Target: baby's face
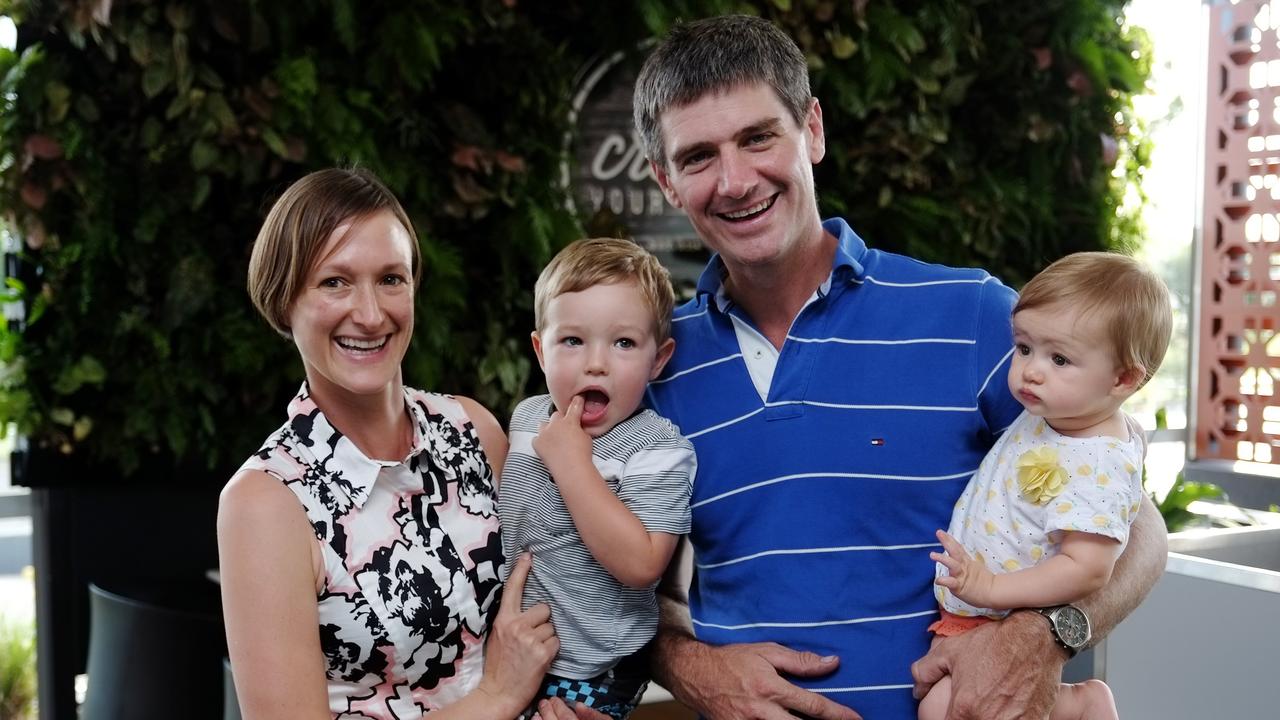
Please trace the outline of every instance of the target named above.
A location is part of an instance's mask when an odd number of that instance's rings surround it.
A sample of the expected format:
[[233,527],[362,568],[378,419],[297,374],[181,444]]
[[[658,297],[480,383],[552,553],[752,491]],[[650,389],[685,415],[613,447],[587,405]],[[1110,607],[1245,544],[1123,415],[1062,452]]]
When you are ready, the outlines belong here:
[[565,410],[574,396],[583,397],[582,427],[592,437],[599,437],[633,414],[641,404],[647,383],[658,375],[669,358],[675,343],[669,339],[659,345],[654,335],[654,318],[637,285],[629,281],[594,286],[578,292],[564,293],[549,300],[544,317],[544,327],[533,334],[533,344],[556,409]]
[[1095,316],[1082,316],[1076,311],[1060,304],[1019,311],[1013,318],[1014,352],[1008,378],[1009,389],[1030,413],[1044,418],[1057,430],[1066,431],[1090,427],[1114,413],[1133,388],[1122,383],[1122,375],[1101,320]]

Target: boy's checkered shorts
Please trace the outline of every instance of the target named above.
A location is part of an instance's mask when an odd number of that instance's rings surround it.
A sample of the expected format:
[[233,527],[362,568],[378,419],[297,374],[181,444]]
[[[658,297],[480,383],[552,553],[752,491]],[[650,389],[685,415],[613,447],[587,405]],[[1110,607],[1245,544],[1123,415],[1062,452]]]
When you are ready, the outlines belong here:
[[530,720],[536,712],[538,702],[544,698],[559,697],[571,707],[576,703],[581,703],[616,720],[625,720],[638,704],[648,684],[648,654],[643,650],[622,660],[613,668],[599,675],[585,679],[570,679],[551,674],[545,675],[540,693],[517,720]]

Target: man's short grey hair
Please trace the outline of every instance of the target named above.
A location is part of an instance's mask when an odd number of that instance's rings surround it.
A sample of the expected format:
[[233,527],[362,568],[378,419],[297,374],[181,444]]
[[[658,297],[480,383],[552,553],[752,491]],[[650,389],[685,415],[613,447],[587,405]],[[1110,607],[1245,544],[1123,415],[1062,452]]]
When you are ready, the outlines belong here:
[[728,15],[675,25],[665,40],[647,57],[637,79],[633,99],[634,120],[648,159],[664,167],[666,160],[660,124],[661,114],[670,108],[689,105],[709,93],[727,91],[740,86],[763,82],[770,86],[797,124],[803,124],[812,99],[805,56],[791,38],[766,19],[743,15]]

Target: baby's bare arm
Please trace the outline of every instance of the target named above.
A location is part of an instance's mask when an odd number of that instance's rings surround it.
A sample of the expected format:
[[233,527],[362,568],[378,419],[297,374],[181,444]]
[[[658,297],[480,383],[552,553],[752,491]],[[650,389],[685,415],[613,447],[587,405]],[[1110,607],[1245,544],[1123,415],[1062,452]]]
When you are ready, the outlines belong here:
[[1099,590],[1109,579],[1121,549],[1120,543],[1112,538],[1085,532],[1065,532],[1059,553],[1029,568],[999,574],[991,573],[981,557],[971,557],[950,534],[939,531],[939,537],[947,554],[931,553],[931,558],[947,567],[950,575],[939,577],[936,582],[970,605],[998,610],[1026,607],[1041,607],[1077,601]]

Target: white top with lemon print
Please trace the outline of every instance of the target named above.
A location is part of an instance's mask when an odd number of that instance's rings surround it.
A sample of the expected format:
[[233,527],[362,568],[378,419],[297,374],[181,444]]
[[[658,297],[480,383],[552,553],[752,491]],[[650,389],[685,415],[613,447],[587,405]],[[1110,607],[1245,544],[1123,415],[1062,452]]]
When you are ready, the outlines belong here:
[[[971,554],[981,554],[991,572],[1005,573],[1027,568],[1058,552],[1062,531],[1090,532],[1127,542],[1130,525],[1142,498],[1141,470],[1143,449],[1141,429],[1126,417],[1131,434],[1127,442],[1111,437],[1074,438],[1061,435],[1040,418],[1024,411],[997,441],[955,505],[949,531]],[[934,591],[941,608],[956,615],[1002,618],[1008,611],[972,607],[936,584]],[[936,575],[946,574],[946,568],[937,563]]]

